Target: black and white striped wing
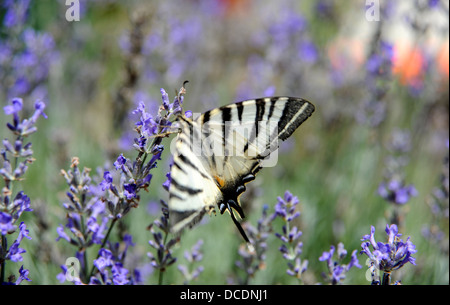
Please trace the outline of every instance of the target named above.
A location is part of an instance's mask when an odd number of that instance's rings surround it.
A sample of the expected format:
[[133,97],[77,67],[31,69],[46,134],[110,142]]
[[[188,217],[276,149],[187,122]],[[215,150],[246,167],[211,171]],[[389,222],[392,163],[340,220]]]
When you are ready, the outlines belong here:
[[231,216],[244,238],[248,241],[246,236],[235,217],[234,210],[242,219],[244,215],[237,198],[245,191],[245,184],[253,180],[257,172],[264,166],[274,166],[271,157],[279,146],[278,141],[287,139],[296,129],[303,122],[313,113],[314,107],[311,103],[301,98],[279,97],[272,97],[240,102],[208,111],[194,121],[180,116],[181,132],[178,136],[171,174],[172,183],[170,187],[169,210],[172,227],[172,231],[177,232],[187,226],[191,227],[207,212],[214,210],[217,205],[220,212],[229,211]]
[[216,200],[221,195],[220,190],[216,185],[208,169],[204,167],[195,145],[193,136],[195,129],[195,134],[199,135],[200,128],[196,122],[182,117],[180,121],[183,130],[178,134],[177,138],[173,163],[171,170],[171,183],[169,189],[169,214],[172,232],[176,233],[187,227],[191,227],[200,220],[206,212],[213,211]]

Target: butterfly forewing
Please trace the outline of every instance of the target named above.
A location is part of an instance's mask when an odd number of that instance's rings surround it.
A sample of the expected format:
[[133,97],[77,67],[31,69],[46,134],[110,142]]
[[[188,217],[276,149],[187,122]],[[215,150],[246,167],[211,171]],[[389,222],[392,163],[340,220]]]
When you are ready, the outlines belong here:
[[[178,136],[171,173],[171,179],[169,205],[169,214],[173,232],[177,232],[198,222],[205,213],[210,211],[217,207],[223,212],[221,205],[226,206],[231,202],[231,207],[237,211],[239,216],[244,217],[242,210],[239,205],[238,197],[245,189],[245,183],[251,181],[259,170],[265,166],[273,166],[276,161],[272,158],[279,145],[278,141],[287,139],[314,111],[314,106],[304,99],[287,97],[271,97],[235,103],[205,112],[194,121],[182,116],[178,119],[181,125],[181,132]],[[231,212],[230,204],[227,209]],[[245,234],[239,226],[241,233]],[[233,220],[238,224],[232,215]]]

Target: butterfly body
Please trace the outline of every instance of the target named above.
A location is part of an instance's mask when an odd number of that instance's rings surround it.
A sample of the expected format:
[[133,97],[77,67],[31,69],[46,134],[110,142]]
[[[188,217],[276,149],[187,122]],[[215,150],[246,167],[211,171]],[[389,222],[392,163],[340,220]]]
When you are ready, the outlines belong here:
[[220,213],[229,212],[233,221],[246,241],[248,239],[236,218],[234,212],[241,218],[245,217],[239,202],[239,197],[246,189],[245,185],[253,180],[260,169],[265,166],[271,166],[271,158],[279,145],[277,140],[284,140],[290,136],[300,124],[308,118],[314,110],[314,106],[304,99],[288,97],[272,97],[239,102],[208,111],[193,120],[182,116],[178,118],[181,131],[177,137],[174,156],[174,162],[171,169],[171,183],[169,189],[169,214],[171,225],[171,230],[175,233],[180,232],[183,228],[195,225],[205,214],[215,212],[216,206]]

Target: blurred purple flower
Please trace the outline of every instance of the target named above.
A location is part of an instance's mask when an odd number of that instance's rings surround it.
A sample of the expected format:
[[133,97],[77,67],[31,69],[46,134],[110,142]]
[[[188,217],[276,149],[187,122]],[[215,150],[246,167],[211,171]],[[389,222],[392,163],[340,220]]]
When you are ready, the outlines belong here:
[[269,29],[270,34],[274,40],[276,42],[284,44],[288,41],[291,35],[297,35],[303,31],[306,27],[307,23],[304,17],[289,8],[285,8],[280,14],[280,19],[276,22],[272,23]]
[[270,217],[271,221],[278,217],[282,218],[285,223],[282,228],[282,233],[275,232],[275,236],[279,238],[283,242],[279,250],[282,254],[283,258],[287,260],[288,268],[286,272],[290,275],[301,279],[301,275],[307,270],[308,261],[304,260],[305,261],[300,260],[300,256],[302,252],[303,243],[298,239],[302,236],[302,232],[291,222],[295,219],[300,216],[300,212],[295,210],[297,205],[298,205],[299,201],[297,197],[292,195],[289,191],[285,191],[284,198],[278,197],[278,201],[275,207],[275,213]]
[[382,122],[383,122],[386,116],[386,104],[379,101],[375,100],[370,96],[362,101],[358,106],[355,116],[356,120],[359,124],[363,124],[367,125],[371,127],[376,127]]
[[155,231],[151,227],[151,232],[153,236],[154,240],[149,241],[150,246],[157,251],[157,256],[153,255],[153,253],[149,252],[147,254],[151,261],[151,265],[156,269],[164,269],[169,266],[176,262],[176,258],[172,257],[172,251],[170,251],[171,246],[175,245],[175,240],[167,244],[165,244],[161,233]]
[[239,248],[238,252],[241,258],[235,263],[237,267],[245,272],[245,277],[240,282],[240,284],[249,284],[249,280],[254,276],[257,271],[265,269],[265,264],[267,247],[267,240],[269,237],[272,230],[272,221],[274,220],[274,216],[268,214],[269,205],[264,205],[263,208],[261,218],[258,219],[256,227],[247,222],[243,225],[247,233],[250,241],[250,245],[246,244],[242,244]]
[[379,126],[384,120],[386,116],[386,103],[384,102],[384,98],[389,88],[389,81],[391,77],[391,73],[392,69],[394,52],[393,45],[385,41],[377,40],[373,42],[372,50],[366,61],[365,67],[367,72],[365,81],[366,95],[361,101],[355,115],[357,122],[361,124],[366,124],[372,127]]
[[319,54],[318,55],[318,50],[314,43],[312,41],[304,40],[300,42],[299,47],[299,57],[302,61],[310,63],[314,63],[317,61]]
[[388,149],[394,153],[406,153],[410,151],[411,149],[411,135],[409,130],[404,130],[396,129],[391,133],[391,138],[388,144],[387,145]]
[[428,0],[428,6],[431,8],[435,8],[439,6],[440,2],[440,0]]
[[169,110],[169,107],[170,103],[168,95],[164,89],[162,88],[161,87],[160,91],[162,98],[162,100],[163,104],[162,104],[165,110]]
[[161,185],[168,191],[171,183],[171,172],[169,172],[171,171],[167,172],[166,177],[167,178],[165,182]]
[[62,224],[61,224],[57,227],[56,231],[57,229],[58,238],[57,236],[56,241],[59,241],[61,238],[67,241],[67,242],[71,242],[71,240],[68,234],[66,232],[65,234],[64,228]]
[[23,25],[27,17],[26,15],[29,6],[30,0],[16,1],[11,0],[7,0],[1,5],[6,9],[6,13],[3,20],[3,25],[8,28],[15,27],[13,26]]
[[191,251],[185,251],[184,257],[188,263],[188,266],[184,265],[178,265],[177,268],[182,274],[184,278],[184,284],[188,284],[192,281],[197,279],[199,275],[203,272],[204,268],[201,265],[194,268],[194,264],[198,263],[203,259],[203,255],[200,249],[203,244],[203,240],[200,239],[191,249]]
[[393,178],[393,179],[386,184],[385,182],[380,183],[378,190],[378,194],[384,199],[391,202],[398,204],[404,204],[408,202],[410,198],[414,196],[414,197],[418,195],[418,192],[412,184],[405,186],[404,183]]
[[8,98],[19,95],[24,96],[28,96],[34,99],[41,98],[46,98],[47,94],[46,84],[51,66],[59,57],[53,38],[49,33],[43,32],[38,32],[26,25],[30,6],[30,0],[18,1],[7,0],[1,6],[5,7],[6,12],[3,19],[3,24],[7,30],[0,43],[1,52],[0,59],[0,91],[5,93]]
[[384,41],[380,41],[379,51],[371,55],[367,60],[366,64],[366,68],[369,73],[373,75],[382,75],[389,74],[391,69],[394,53],[393,44]]
[[275,206],[275,216],[277,216],[281,217],[287,221],[288,222],[289,222],[296,218],[300,216],[300,212],[296,212],[295,210],[296,206],[299,202],[299,201],[297,197],[292,195],[289,191],[286,191],[284,197],[285,198],[278,197],[278,201],[276,205]]
[[14,115],[14,119],[18,121],[18,113],[22,110],[23,104],[23,100],[20,98],[13,98],[11,102],[11,105],[8,105],[4,107],[4,111],[6,115],[10,115],[12,114]]

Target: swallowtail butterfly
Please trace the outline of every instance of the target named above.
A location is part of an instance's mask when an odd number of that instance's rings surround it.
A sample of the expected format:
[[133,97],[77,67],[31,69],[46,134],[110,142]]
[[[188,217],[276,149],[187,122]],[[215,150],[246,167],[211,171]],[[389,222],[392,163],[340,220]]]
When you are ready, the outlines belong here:
[[169,189],[169,218],[172,232],[177,233],[187,227],[192,227],[207,213],[211,214],[217,208],[222,215],[227,210],[244,239],[250,242],[236,217],[244,218],[244,213],[239,202],[239,197],[246,189],[245,184],[255,179],[256,173],[263,167],[270,164],[279,146],[278,141],[287,139],[313,112],[315,108],[311,103],[304,99],[291,97],[269,97],[239,102],[205,112],[196,119],[191,119],[181,115],[177,119],[181,130],[176,139],[173,163],[171,170],[171,183]]

